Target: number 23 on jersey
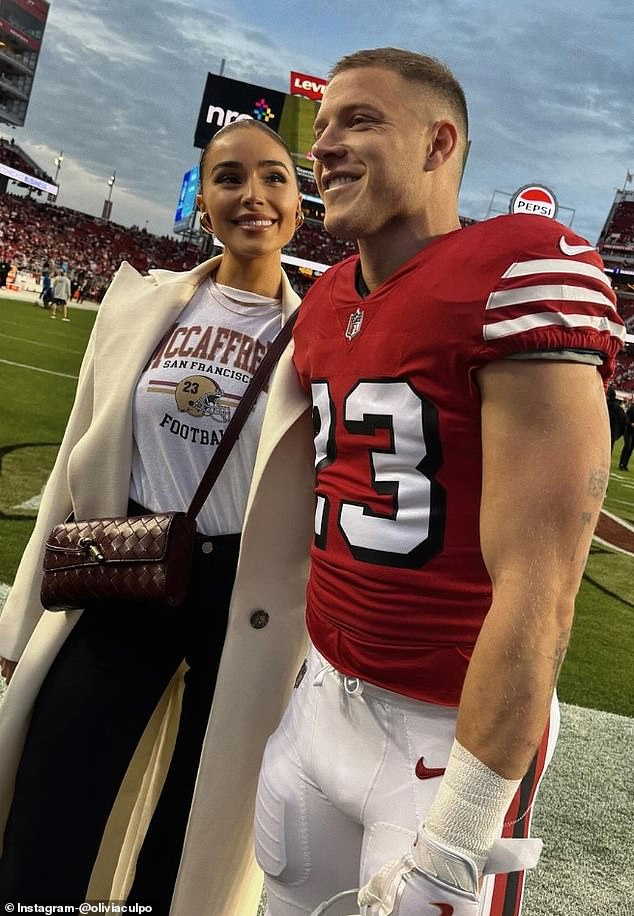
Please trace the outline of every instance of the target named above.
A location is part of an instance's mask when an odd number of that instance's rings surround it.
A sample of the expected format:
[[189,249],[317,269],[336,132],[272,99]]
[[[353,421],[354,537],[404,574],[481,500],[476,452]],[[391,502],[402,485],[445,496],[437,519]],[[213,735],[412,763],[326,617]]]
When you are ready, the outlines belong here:
[[[442,550],[444,535],[446,493],[435,477],[442,464],[442,452],[438,432],[438,410],[406,380],[372,379],[358,381],[344,398],[341,406],[343,426],[354,442],[356,436],[373,437],[381,430],[387,430],[389,444],[368,450],[367,483],[369,491],[391,499],[391,512],[377,513],[366,501],[349,499],[341,492],[336,500],[325,492],[332,488],[319,486],[327,470],[338,461],[336,408],[328,380],[315,380],[311,383],[315,434],[315,464],[317,476],[315,526],[315,546],[327,550],[328,525],[333,502],[338,501],[337,523],[346,545],[356,560],[373,564],[411,569],[420,568]],[[363,451],[368,447],[360,442],[359,449]]]

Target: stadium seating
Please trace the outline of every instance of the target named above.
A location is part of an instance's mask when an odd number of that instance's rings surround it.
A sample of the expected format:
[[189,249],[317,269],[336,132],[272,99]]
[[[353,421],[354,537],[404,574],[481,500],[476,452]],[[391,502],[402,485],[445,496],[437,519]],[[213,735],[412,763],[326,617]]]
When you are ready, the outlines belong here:
[[617,292],[617,305],[618,311],[628,327],[631,325],[634,318],[634,299],[626,298]]
[[46,267],[50,270],[66,264],[70,275],[90,284],[92,298],[100,299],[121,262],[126,260],[143,273],[153,266],[178,270],[191,268],[201,260],[200,250],[196,246],[172,239],[166,236],[156,237],[137,227],[128,228],[53,204],[36,202],[33,198],[6,194],[0,196],[0,249],[3,259],[14,262],[19,269],[27,269],[39,276]]
[[608,242],[617,242],[634,248],[634,202],[630,201],[621,201],[617,206],[613,215],[605,241]]
[[625,352],[621,353],[617,359],[617,367],[613,378],[612,383],[617,390],[621,392],[626,392],[634,394],[634,346],[630,345]]
[[356,253],[357,249],[356,244],[352,242],[340,241],[335,239],[327,233],[323,226],[315,222],[306,222],[284,250],[287,254],[324,264],[332,265]]
[[0,137],[0,161],[12,168],[26,173],[53,184],[53,178],[40,169],[20,148],[12,139],[8,140],[4,137]]
[[302,194],[306,194],[312,196],[319,196],[316,183],[313,177],[306,174],[302,171],[299,175],[300,190]]
[[626,199],[617,203],[609,225],[605,228],[598,245],[599,250],[607,267],[621,266],[621,268],[634,267],[634,200]]
[[[54,204],[38,201],[29,196],[0,195],[0,259],[14,263],[18,268],[32,271],[38,278],[46,267],[51,271],[66,263],[70,277],[86,288],[85,297],[100,301],[120,263],[125,259],[144,274],[151,266],[179,270],[190,269],[204,257],[197,246],[165,236],[157,237],[136,226],[129,228]],[[314,262],[331,265],[355,253],[357,247],[351,242],[341,242],[331,237],[320,224],[311,221],[305,223],[285,250],[289,254]],[[634,354],[626,353],[619,357],[614,384],[621,390],[634,392]],[[620,296],[618,308],[631,333],[634,327],[634,299]],[[290,270],[292,284],[300,295],[305,295],[313,279]],[[634,263],[634,207],[632,207],[632,247]],[[8,162],[6,145],[0,152],[1,161]],[[461,218],[464,226],[473,221]]]
[[[165,236],[157,237],[138,227],[127,228],[71,209],[21,196],[6,194],[0,196],[0,247],[4,259],[15,262],[18,267],[30,270],[38,275],[47,267],[51,269],[66,263],[70,272],[92,281],[94,296],[106,288],[122,260],[127,260],[142,273],[154,266],[177,270],[189,269],[202,259],[199,247]],[[316,223],[306,223],[284,251],[297,257],[330,265],[356,252],[354,243],[336,241]],[[310,282],[299,276],[295,286],[304,292]]]

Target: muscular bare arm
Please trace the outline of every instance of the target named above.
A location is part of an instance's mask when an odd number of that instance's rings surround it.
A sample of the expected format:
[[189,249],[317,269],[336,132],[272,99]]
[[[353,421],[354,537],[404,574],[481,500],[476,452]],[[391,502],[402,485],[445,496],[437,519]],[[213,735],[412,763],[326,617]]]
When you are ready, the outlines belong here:
[[599,372],[589,366],[569,363],[499,361],[481,370],[478,378],[482,396],[483,481],[481,515],[481,550],[493,584],[493,601],[475,647],[462,694],[456,733],[461,744],[492,770],[507,779],[519,779],[526,773],[545,729],[553,690],[567,649],[574,612],[574,602],[609,476],[610,448],[609,422]]

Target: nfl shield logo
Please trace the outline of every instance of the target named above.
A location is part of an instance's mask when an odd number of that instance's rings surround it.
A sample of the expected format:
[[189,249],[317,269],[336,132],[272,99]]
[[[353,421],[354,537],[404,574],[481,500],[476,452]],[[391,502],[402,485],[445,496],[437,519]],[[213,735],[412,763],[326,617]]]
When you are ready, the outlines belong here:
[[364,311],[359,308],[350,315],[347,327],[345,333],[345,337],[349,340],[358,335],[362,326],[364,315]]

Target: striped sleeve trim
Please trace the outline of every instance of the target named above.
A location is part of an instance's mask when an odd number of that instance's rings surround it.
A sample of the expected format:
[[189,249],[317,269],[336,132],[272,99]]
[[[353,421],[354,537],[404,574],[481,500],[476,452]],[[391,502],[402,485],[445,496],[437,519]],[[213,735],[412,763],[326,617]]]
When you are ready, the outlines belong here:
[[488,324],[483,327],[483,335],[486,342],[521,334],[527,331],[552,326],[563,327],[573,329],[583,327],[590,327],[599,332],[607,331],[612,335],[620,340],[625,341],[626,331],[623,325],[611,321],[603,316],[596,316],[585,314],[567,314],[559,312],[541,312]]
[[525,303],[538,302],[585,302],[606,307],[616,313],[614,303],[605,295],[599,291],[591,290],[584,287],[572,286],[561,284],[522,287],[508,290],[492,292],[489,296],[485,308],[488,310],[507,307]]
[[555,273],[589,277],[594,279],[611,289],[611,282],[601,269],[593,265],[569,259],[539,259],[513,263],[502,276],[502,279],[508,279],[534,275]]

